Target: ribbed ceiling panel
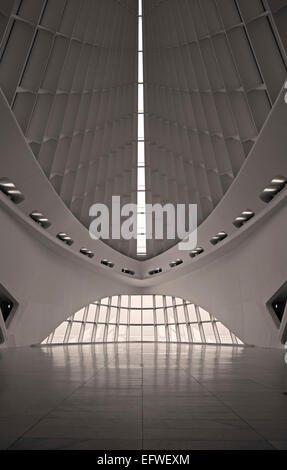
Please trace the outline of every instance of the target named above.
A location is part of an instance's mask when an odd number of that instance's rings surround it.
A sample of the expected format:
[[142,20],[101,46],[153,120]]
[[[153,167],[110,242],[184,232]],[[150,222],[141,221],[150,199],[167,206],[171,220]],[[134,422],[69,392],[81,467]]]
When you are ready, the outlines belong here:
[[[151,202],[198,203],[199,224],[212,212],[236,177],[246,157],[252,148],[282,86],[286,75],[286,67],[277,29],[267,1],[251,0],[144,0],[144,25],[146,120],[147,185],[150,189],[147,199]],[[286,23],[286,0],[270,2],[278,24]],[[173,245],[174,241],[150,241],[148,245],[148,252],[155,255]]]
[[[14,1],[0,0],[0,12],[2,39],[2,58],[0,68],[0,83],[20,125],[35,155],[52,185],[77,218],[87,227],[90,223],[89,208],[95,202],[104,203],[110,206],[112,194],[122,196],[122,203],[136,202],[136,148],[134,142],[137,136],[136,108],[137,104],[137,3],[130,0],[30,0]],[[110,245],[128,254],[135,253],[135,244],[116,241],[109,241]]]

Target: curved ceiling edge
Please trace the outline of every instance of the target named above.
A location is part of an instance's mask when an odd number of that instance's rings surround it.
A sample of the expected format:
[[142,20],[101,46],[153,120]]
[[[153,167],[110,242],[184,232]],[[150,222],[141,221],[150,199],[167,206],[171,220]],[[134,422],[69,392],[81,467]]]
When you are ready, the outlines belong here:
[[45,215],[51,222],[51,226],[43,231],[43,235],[50,234],[59,243],[57,235],[63,232],[69,234],[75,243],[68,249],[77,255],[82,248],[86,248],[95,254],[95,259],[99,261],[102,269],[109,270],[100,261],[107,261],[115,266],[110,271],[120,274],[122,278],[130,279],[127,274],[122,273],[123,269],[135,272],[135,278],[138,270],[138,262],[118,252],[101,241],[91,239],[88,231],[76,218],[58,195],[46,177],[28,145],[3,93],[0,88],[0,109],[2,120],[0,131],[2,154],[0,165],[0,175],[11,180],[26,198],[17,208],[29,218],[30,213],[38,211]]
[[[96,262],[102,263],[101,269],[116,273],[129,282],[134,279],[150,278],[149,272],[159,270],[155,274],[165,273],[171,270],[170,264],[180,257],[183,261],[180,267],[175,267],[177,273],[183,273],[187,265],[191,267],[194,261],[189,257],[190,253],[181,251],[176,247],[148,261],[138,261],[121,254],[100,241],[91,240],[88,232],[65,205],[50,184],[28,146],[2,92],[0,96],[0,106],[3,118],[3,124],[0,131],[2,140],[3,156],[1,160],[1,176],[10,178],[25,195],[25,200],[21,204],[21,210],[28,216],[33,211],[40,211],[51,220],[52,224],[44,233],[56,238],[58,232],[65,232],[72,236],[76,243],[69,247],[70,252],[78,255],[80,249],[85,247],[96,254]],[[231,237],[239,235],[243,231],[235,228],[232,222],[246,209],[254,210],[255,216],[261,213],[267,205],[258,198],[262,190],[277,174],[287,175],[287,164],[284,150],[287,144],[287,137],[283,123],[287,121],[287,108],[282,91],[270,116],[254,148],[236,180],[222,201],[211,215],[198,229],[198,245],[203,246],[205,254],[217,252],[217,247],[212,246],[209,241],[211,237],[223,230]],[[9,153],[5,153],[5,148],[9,149]]]
[[[286,154],[287,140],[286,129],[284,125],[287,121],[287,106],[284,99],[287,90],[283,87],[269,117],[264,126],[253,149],[249,155],[236,179],[222,200],[210,215],[198,228],[198,246],[204,250],[204,254],[212,253],[218,249],[220,245],[214,246],[210,243],[211,238],[224,231],[230,239],[233,234],[238,235],[242,230],[233,225],[234,220],[246,210],[251,210],[257,216],[266,208],[266,204],[260,198],[261,191],[277,176],[281,175],[287,177],[287,165]],[[170,263],[181,257],[183,264],[177,268],[178,275],[187,264],[191,267],[195,260],[190,257],[190,251],[180,251],[178,245],[154,258],[141,262],[141,274],[142,278],[148,278],[150,270],[161,269],[163,274],[170,270]]]
[[209,265],[223,256],[227,253],[244,243],[253,233],[258,231],[271,217],[285,206],[287,201],[287,192],[285,192],[280,195],[268,206],[263,209],[250,223],[246,225],[240,230],[236,231],[214,249],[208,250],[199,256],[192,260],[187,259],[179,269],[170,269],[162,270],[162,272],[155,277],[151,277],[147,271],[146,275],[142,279],[141,287],[148,289],[176,279],[183,278],[200,269]]

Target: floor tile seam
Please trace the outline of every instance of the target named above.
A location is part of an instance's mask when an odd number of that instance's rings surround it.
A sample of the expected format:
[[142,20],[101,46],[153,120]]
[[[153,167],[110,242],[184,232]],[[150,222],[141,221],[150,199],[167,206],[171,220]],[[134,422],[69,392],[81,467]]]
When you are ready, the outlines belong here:
[[[57,410],[58,407],[62,405],[69,399],[78,391],[91,381],[92,379],[96,377],[97,373],[97,372],[93,374],[87,379],[78,386],[67,396],[65,396],[65,398],[59,402],[46,413],[43,415],[34,423],[29,427],[14,441],[5,449],[8,450],[23,438],[31,431],[42,421],[47,418],[50,414]],[[105,368],[106,366],[107,365],[103,365],[103,366],[96,370],[101,370]]]
[[213,398],[221,404],[227,409],[229,410],[243,422],[257,435],[266,443],[267,443],[273,447],[273,449],[277,449],[268,441],[268,439],[255,429],[252,425],[230,406],[228,405],[216,395],[211,391],[209,390],[190,373],[189,375],[201,386],[202,386],[204,390],[208,392]]

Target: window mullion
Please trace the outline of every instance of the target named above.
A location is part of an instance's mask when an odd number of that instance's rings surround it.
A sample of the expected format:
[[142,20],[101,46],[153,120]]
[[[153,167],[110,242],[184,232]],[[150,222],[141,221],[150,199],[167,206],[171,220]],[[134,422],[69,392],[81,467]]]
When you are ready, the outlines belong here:
[[186,302],[184,302],[184,312],[186,324],[187,331],[188,337],[189,342],[192,343],[192,335],[190,326],[188,313],[187,306]]
[[198,324],[199,330],[201,338],[202,343],[206,343],[206,340],[204,331],[200,314],[199,308],[196,304],[195,306],[195,308]]

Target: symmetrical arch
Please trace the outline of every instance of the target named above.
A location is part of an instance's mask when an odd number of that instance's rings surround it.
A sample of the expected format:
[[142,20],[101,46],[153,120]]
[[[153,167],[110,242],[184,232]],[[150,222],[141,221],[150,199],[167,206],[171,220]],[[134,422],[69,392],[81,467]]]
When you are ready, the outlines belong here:
[[192,303],[176,297],[156,295],[122,295],[105,298],[82,309],[70,317],[45,339],[43,344],[103,343],[108,342],[160,342],[199,343],[239,345],[243,343],[220,322],[206,311]]

